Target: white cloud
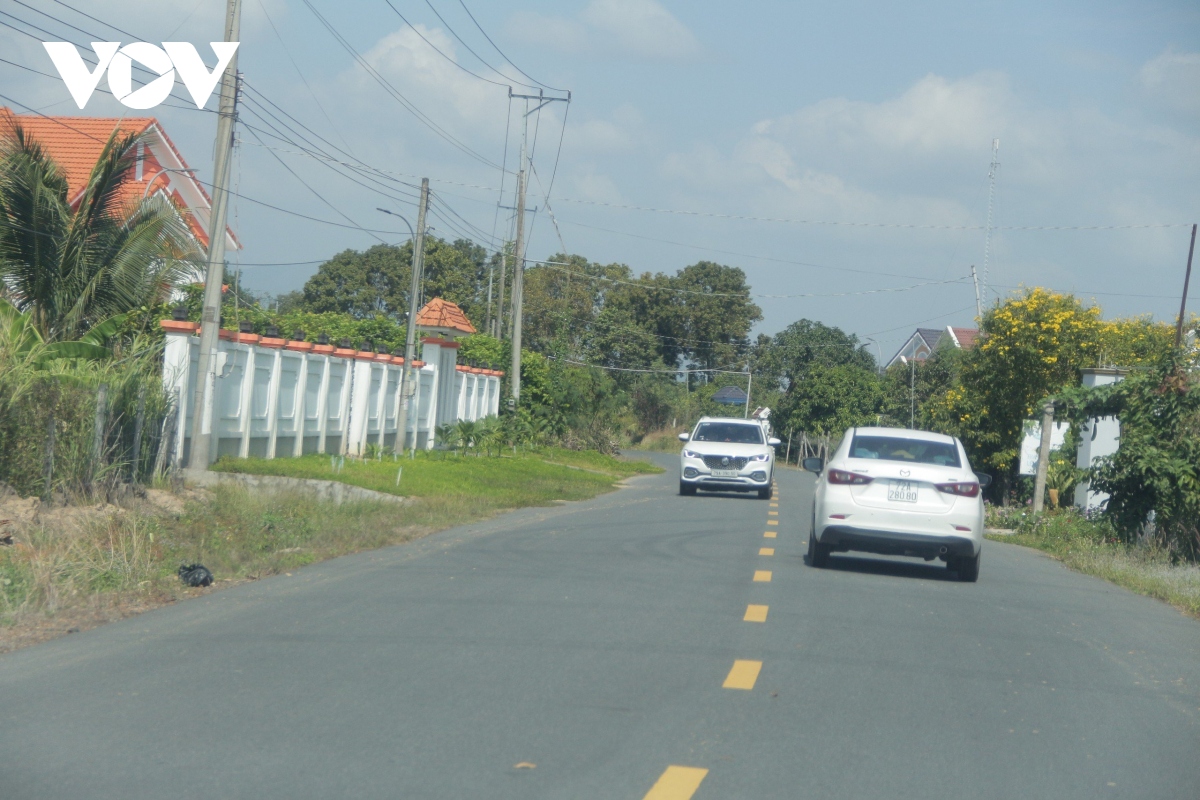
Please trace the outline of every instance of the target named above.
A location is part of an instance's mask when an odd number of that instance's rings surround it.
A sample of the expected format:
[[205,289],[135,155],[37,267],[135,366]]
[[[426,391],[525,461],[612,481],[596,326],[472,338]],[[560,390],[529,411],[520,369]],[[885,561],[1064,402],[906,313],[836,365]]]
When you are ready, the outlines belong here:
[[567,54],[585,53],[624,56],[656,61],[692,61],[702,54],[702,47],[690,29],[656,0],[591,0],[576,18],[543,15],[531,12],[517,12],[509,19],[506,28],[509,35],[534,45],[548,47]]
[[609,34],[624,51],[649,59],[674,60],[689,60],[699,55],[701,48],[691,31],[655,0],[592,0],[582,13],[583,20],[598,30]]
[[1200,113],[1200,53],[1182,53],[1168,50],[1144,65],[1139,72],[1140,85],[1148,95],[1167,106],[1185,112]]

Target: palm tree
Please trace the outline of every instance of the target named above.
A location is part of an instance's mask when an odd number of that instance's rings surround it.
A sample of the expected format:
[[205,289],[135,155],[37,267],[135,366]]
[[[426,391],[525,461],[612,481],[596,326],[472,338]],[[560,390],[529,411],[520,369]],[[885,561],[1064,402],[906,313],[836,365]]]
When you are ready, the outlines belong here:
[[176,283],[197,274],[200,252],[178,209],[170,201],[154,198],[131,203],[122,200],[122,188],[134,167],[141,135],[117,136],[116,130],[106,143],[76,207],[71,206],[66,175],[37,142],[15,123],[0,144],[0,283],[18,310],[29,313],[31,323],[45,342],[74,340],[109,317],[166,301]]

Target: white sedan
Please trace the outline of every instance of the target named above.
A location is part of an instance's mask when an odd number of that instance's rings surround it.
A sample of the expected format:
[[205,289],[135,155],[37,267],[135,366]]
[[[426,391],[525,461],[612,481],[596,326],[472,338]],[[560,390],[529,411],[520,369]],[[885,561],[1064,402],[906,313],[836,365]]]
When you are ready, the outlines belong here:
[[681,451],[680,495],[694,495],[698,489],[716,491],[757,492],[759,498],[768,499],[772,496],[772,485],[774,461],[774,449],[781,441],[767,435],[763,423],[738,418],[702,417],[691,434],[685,433],[679,434],[679,439],[687,444]]
[[974,474],[960,440],[947,435],[901,428],[850,428],[826,464],[819,458],[804,459],[804,468],[818,474],[808,552],[810,565],[823,568],[832,552],[854,551],[942,560],[964,581],[974,582],[979,578],[984,516],[981,487],[989,484],[991,476]]

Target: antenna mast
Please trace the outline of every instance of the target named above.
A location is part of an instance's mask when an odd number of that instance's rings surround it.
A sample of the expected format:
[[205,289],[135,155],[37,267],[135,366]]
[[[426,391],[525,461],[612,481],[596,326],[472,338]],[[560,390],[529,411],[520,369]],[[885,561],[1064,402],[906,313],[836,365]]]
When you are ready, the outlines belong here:
[[985,239],[985,250],[982,268],[981,292],[983,300],[987,302],[988,294],[990,243],[994,203],[994,197],[996,178],[999,166],[998,155],[1000,140],[995,137],[992,144],[992,158],[989,173],[989,187],[987,217]]

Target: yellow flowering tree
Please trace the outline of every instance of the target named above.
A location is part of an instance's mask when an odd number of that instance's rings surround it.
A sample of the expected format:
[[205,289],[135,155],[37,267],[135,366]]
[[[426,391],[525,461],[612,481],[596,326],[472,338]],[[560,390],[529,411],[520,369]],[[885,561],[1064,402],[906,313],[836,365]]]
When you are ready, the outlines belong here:
[[966,444],[978,469],[995,471],[1003,492],[1016,465],[1023,421],[1035,415],[1041,400],[1079,383],[1081,368],[1104,366],[1134,366],[1156,357],[1170,349],[1173,329],[1143,318],[1105,322],[1098,306],[1083,304],[1076,296],[1032,287],[987,311],[981,321],[981,343],[964,357],[959,383],[930,401],[926,410],[938,429],[957,434]]

